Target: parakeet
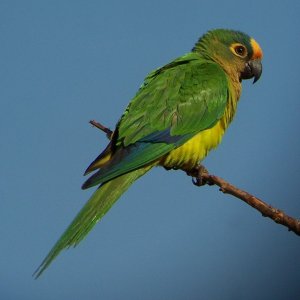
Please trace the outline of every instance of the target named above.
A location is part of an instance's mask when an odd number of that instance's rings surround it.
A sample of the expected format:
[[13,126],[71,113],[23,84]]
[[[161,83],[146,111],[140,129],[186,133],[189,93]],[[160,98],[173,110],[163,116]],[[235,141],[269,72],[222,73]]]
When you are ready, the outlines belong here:
[[60,238],[35,272],[36,277],[40,276],[58,254],[65,248],[77,245],[89,232],[98,221],[102,218],[121,195],[129,188],[131,184],[155,166],[162,166],[168,169],[180,169],[188,172],[195,167],[205,158],[209,151],[219,144],[226,129],[234,117],[241,92],[241,83],[243,79],[254,78],[254,83],[260,78],[262,71],[262,66],[261,62],[263,54],[260,46],[255,40],[246,34],[239,31],[219,29],[209,31],[200,38],[190,52],[149,73],[141,87],[131,101],[115,127],[110,142],[104,150],[88,167],[85,174],[96,171],[83,185],[83,190],[99,184],[97,189]]

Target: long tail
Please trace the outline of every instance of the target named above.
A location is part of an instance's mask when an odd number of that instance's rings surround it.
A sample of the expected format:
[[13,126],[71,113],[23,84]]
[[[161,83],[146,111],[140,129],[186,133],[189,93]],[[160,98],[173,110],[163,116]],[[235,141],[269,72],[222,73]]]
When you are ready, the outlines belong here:
[[130,186],[136,180],[152,168],[152,165],[133,171],[116,178],[100,186],[94,193],[62,235],[36,270],[33,275],[36,278],[38,278],[63,249],[78,245],[87,235],[95,225],[108,211],[118,199]]

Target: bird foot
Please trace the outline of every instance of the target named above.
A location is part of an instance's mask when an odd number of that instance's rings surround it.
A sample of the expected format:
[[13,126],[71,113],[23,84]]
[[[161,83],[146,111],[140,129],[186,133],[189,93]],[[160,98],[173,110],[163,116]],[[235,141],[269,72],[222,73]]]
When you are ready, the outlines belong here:
[[208,180],[206,179],[207,177],[206,175],[210,174],[209,173],[206,168],[202,165],[198,165],[198,166],[194,168],[191,172],[187,172],[188,175],[192,175],[193,178],[192,179],[193,184],[197,186],[202,186],[208,184],[210,184]]

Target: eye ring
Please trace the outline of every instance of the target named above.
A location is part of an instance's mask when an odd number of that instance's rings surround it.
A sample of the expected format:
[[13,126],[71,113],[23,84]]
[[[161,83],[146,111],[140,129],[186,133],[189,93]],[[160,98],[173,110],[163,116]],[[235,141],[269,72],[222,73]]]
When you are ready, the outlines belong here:
[[231,51],[236,55],[242,58],[245,58],[248,54],[247,49],[244,45],[240,44],[233,44],[231,47]]

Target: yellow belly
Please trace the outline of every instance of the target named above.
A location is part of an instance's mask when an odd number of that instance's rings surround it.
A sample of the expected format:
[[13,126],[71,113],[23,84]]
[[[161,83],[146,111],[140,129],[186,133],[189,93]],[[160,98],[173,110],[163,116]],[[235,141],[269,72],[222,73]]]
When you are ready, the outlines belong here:
[[203,131],[194,136],[194,137],[181,146],[173,150],[169,153],[161,160],[159,164],[167,168],[178,168],[188,170],[196,166],[199,162],[205,158],[209,151],[216,147],[220,143],[225,130],[224,123],[221,119],[215,126],[209,129]]
[[241,89],[241,84],[239,80],[228,80],[229,88],[231,92],[228,96],[228,101],[223,115],[221,119],[211,128],[200,132],[181,146],[173,150],[162,158],[158,164],[167,168],[173,168],[178,169],[189,170],[197,165],[201,161],[205,158],[209,151],[215,148],[221,141],[224,133],[228,126],[232,120],[236,110],[238,100],[240,95]]

